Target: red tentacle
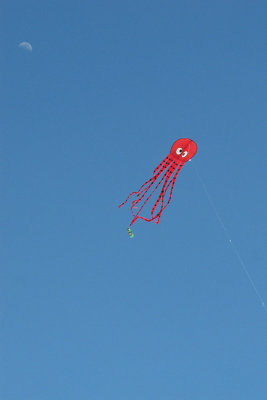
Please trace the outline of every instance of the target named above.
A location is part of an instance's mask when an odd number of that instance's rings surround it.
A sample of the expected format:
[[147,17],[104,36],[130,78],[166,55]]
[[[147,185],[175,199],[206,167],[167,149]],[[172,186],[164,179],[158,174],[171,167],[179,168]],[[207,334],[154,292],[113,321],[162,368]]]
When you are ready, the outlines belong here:
[[[159,219],[162,212],[166,207],[169,203],[171,199],[173,189],[177,176],[183,165],[184,164],[177,164],[175,165],[179,167],[178,168],[175,173],[172,179],[168,182],[168,180],[165,181],[161,191],[158,198],[155,203],[151,211],[151,215],[153,219],[154,217],[155,219],[158,215],[158,220],[157,224],[159,221]],[[172,184],[171,188],[170,195],[169,199],[166,205],[163,208],[164,202],[164,197],[166,194],[171,184]],[[156,215],[155,218],[154,216],[154,212],[160,201],[161,199],[161,207],[159,211]],[[166,188],[167,181],[168,183],[167,187]]]
[[[171,180],[167,186],[165,191],[162,197],[162,202],[161,207],[159,211],[155,217],[155,223],[159,223],[160,217],[165,208],[167,207],[171,200],[172,196],[172,194],[174,186],[177,176],[178,172],[178,169],[174,176]],[[171,183],[171,187],[168,201],[167,202],[165,205],[166,206],[163,206],[164,202],[164,197],[167,192],[167,191],[169,187]]]
[[138,215],[141,211],[145,205],[159,186],[165,178],[165,181],[166,183],[173,172],[173,164],[172,160],[171,163],[169,165],[169,167],[160,180],[157,184],[154,189],[146,199],[143,204],[138,211],[137,214],[134,214],[133,212],[133,208],[136,204],[142,200],[146,193],[146,192],[139,198],[136,200],[135,200],[132,202],[131,211],[134,217],[132,221],[131,222],[130,226],[139,218],[144,220],[148,222],[153,220],[155,218],[149,219]]
[[[149,222],[154,220],[155,224],[159,222],[161,214],[170,202],[176,178],[184,163],[180,163],[178,164],[176,159],[170,154],[164,158],[160,164],[155,168],[153,172],[153,176],[149,179],[140,187],[138,191],[133,192],[129,194],[127,198],[123,203],[119,205],[119,208],[126,203],[132,195],[136,195],[136,199],[132,200],[131,210],[133,218],[129,226],[130,226],[139,218]],[[159,195],[151,211],[151,218],[146,218],[139,215],[143,208],[162,182],[164,182]],[[133,209],[145,197],[149,190],[163,172],[163,175],[155,186],[155,187],[149,195],[145,200],[142,205],[139,209],[135,215]],[[164,197],[169,189],[170,187],[170,192],[168,200],[164,206]],[[157,205],[161,202],[160,208],[156,215],[154,215]],[[173,173],[174,173],[172,179],[170,179]]]
[[[129,194],[126,200],[118,206],[119,208],[125,204],[126,204],[130,197],[135,194],[137,195],[137,197],[138,199],[143,192],[144,192],[144,196],[156,180],[161,173],[168,167],[171,160],[169,157],[165,157],[165,158],[157,167],[154,171],[153,174],[153,176],[148,180],[140,187],[138,191],[135,191]],[[148,187],[145,186],[149,183]],[[157,171],[158,171],[156,174],[154,173]],[[143,198],[143,196],[139,199]]]
[[166,168],[166,164],[169,165],[172,160],[169,156],[166,156],[158,166],[154,169],[153,174],[154,176],[155,174],[160,168],[165,166]]
[[[164,194],[166,185],[169,180],[170,177],[175,170],[176,168],[179,164],[175,163],[173,163],[169,170],[169,174],[163,185],[160,193],[151,211],[151,212],[152,218],[154,213],[154,212],[159,202]],[[168,186],[169,188],[169,185]]]
[[147,202],[156,190],[157,188],[162,182],[166,177],[168,173],[168,171],[166,171],[154,189],[146,199],[143,204],[138,211],[137,214],[134,214],[133,209],[133,207],[141,201],[144,197],[149,189],[152,185],[149,186],[147,190],[147,191],[144,192],[141,197],[137,199],[132,202],[131,211],[134,217],[134,218],[131,223],[130,226],[134,223],[137,218],[141,218],[144,219],[143,217],[139,217],[138,215],[141,211]]

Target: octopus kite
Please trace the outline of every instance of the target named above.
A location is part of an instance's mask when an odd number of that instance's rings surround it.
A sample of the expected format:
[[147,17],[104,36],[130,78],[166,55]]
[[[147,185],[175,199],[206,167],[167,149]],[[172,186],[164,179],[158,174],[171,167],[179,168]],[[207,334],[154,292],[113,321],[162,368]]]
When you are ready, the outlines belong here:
[[[157,167],[153,170],[153,176],[142,185],[137,192],[130,193],[125,202],[118,206],[119,208],[127,202],[131,196],[135,195],[135,199],[132,201],[131,210],[133,218],[127,230],[130,238],[134,236],[130,228],[137,219],[141,219],[148,222],[153,221],[158,224],[163,211],[167,206],[170,203],[174,186],[177,176],[184,164],[192,158],[196,154],[197,146],[193,140],[185,138],[183,138],[176,141],[171,148],[170,152]],[[141,211],[159,187],[160,192],[152,208],[150,218],[146,218],[140,215]],[[169,195],[167,201],[164,200],[169,189]]]

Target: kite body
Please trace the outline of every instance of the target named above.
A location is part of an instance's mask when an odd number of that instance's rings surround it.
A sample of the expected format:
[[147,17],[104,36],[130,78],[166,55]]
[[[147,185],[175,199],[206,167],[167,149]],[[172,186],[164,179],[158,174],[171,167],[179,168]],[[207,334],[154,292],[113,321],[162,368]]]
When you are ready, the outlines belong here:
[[[139,218],[148,222],[153,221],[158,224],[162,213],[162,212],[170,202],[174,186],[177,176],[184,164],[192,158],[196,154],[197,146],[193,140],[185,138],[183,138],[176,141],[173,145],[169,153],[157,167],[153,170],[153,176],[140,187],[138,191],[130,193],[126,201],[119,205],[119,208],[127,202],[131,196],[134,196],[131,206],[131,210],[133,217],[129,227]],[[141,211],[159,187],[160,192],[150,212],[152,217],[146,218],[140,215]],[[164,201],[166,195],[169,190],[168,201]]]

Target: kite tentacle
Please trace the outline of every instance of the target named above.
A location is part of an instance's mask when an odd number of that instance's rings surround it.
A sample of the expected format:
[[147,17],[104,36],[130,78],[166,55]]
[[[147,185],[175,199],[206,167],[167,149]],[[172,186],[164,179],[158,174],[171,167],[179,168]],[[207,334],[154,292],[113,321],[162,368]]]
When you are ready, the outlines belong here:
[[165,173],[160,180],[148,197],[147,197],[142,205],[136,214],[134,214],[133,209],[133,207],[141,201],[144,197],[149,189],[152,185],[150,185],[147,189],[142,195],[142,196],[132,202],[131,211],[134,217],[130,225],[130,226],[139,218],[140,218],[144,219],[138,215],[141,211],[145,205],[157,188],[162,182],[165,178],[167,174],[167,172],[165,172]]
[[135,194],[138,196],[136,197],[141,199],[140,200],[144,197],[143,196],[140,198],[141,195],[144,191],[144,196],[150,188],[163,171],[170,165],[171,160],[169,157],[165,157],[165,158],[153,172],[153,176],[149,179],[140,187],[138,191],[135,191],[129,194],[126,200],[118,206],[119,208],[125,204],[126,204],[130,197]]
[[[184,164],[177,164],[178,167],[173,177],[168,183],[167,187],[166,188],[167,180],[165,181],[161,191],[158,198],[155,203],[151,211],[151,215],[153,219],[153,217],[155,218],[159,215],[160,218],[160,216],[162,212],[170,202],[172,195],[173,188],[178,174],[181,169],[183,165]],[[164,207],[164,197],[166,194],[170,186],[171,185],[170,195],[168,201],[166,205]],[[154,216],[155,209],[156,209],[160,201],[161,199],[161,207],[159,211],[156,215],[155,217]],[[159,218],[158,219],[158,221],[154,221],[157,223],[159,222]]]
[[[153,172],[153,174],[152,178],[151,178],[140,187],[137,193],[137,197],[140,198],[141,194],[144,192],[146,193],[153,184],[161,174],[164,170],[168,168],[171,162],[171,160],[167,157],[166,157]],[[151,182],[148,187],[146,187],[146,183],[147,185],[150,181]],[[158,167],[162,166],[161,167],[161,168]]]
[[[172,181],[173,180],[169,181],[169,178],[175,169],[176,166],[178,165],[176,163],[175,167],[174,166],[170,172],[168,179],[166,179],[159,195],[151,211],[151,216],[154,217],[154,213],[160,201],[161,199],[162,201],[162,207],[163,205],[164,196],[169,187],[169,186]],[[168,183],[167,187],[166,189],[166,185]]]
[[170,164],[173,160],[168,156],[166,156],[159,165],[156,165],[158,166],[154,169],[153,174],[154,176],[156,172],[160,169],[165,166],[164,170],[166,167],[166,166]]
[[[169,178],[173,172],[173,165],[174,161],[171,161],[169,165],[167,170],[162,177],[155,187],[154,189],[146,199],[136,214],[133,213],[133,207],[142,200],[145,195],[147,192],[147,190],[153,185],[149,185],[148,189],[143,193],[141,197],[136,200],[135,200],[132,202],[131,211],[134,217],[132,221],[131,222],[130,226],[139,218],[140,218],[146,221],[151,221],[156,218],[148,219],[144,217],[138,215],[141,211],[145,205],[159,186],[165,178],[165,180],[164,185],[169,179]],[[161,172],[156,175],[157,177],[159,176]],[[163,168],[166,169],[166,168],[167,167]]]
[[[161,193],[158,199],[158,200],[162,199],[161,206],[161,207],[157,214],[156,213],[155,217],[151,211],[152,219],[150,220],[154,220],[155,223],[159,223],[160,218],[163,211],[167,206],[170,202],[172,195],[173,188],[176,180],[176,177],[170,180],[164,193],[163,194]],[[165,206],[163,206],[164,199],[164,195],[165,195],[170,185],[171,185],[171,189],[170,193],[169,198]]]

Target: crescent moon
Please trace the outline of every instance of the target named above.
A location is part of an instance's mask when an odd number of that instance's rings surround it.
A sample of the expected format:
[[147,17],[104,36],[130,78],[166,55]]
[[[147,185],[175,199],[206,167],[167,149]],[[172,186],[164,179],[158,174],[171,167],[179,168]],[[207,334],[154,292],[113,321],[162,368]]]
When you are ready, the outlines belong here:
[[29,42],[25,41],[22,42],[18,44],[20,45],[18,45],[19,47],[24,49],[30,52],[32,52],[32,46]]

